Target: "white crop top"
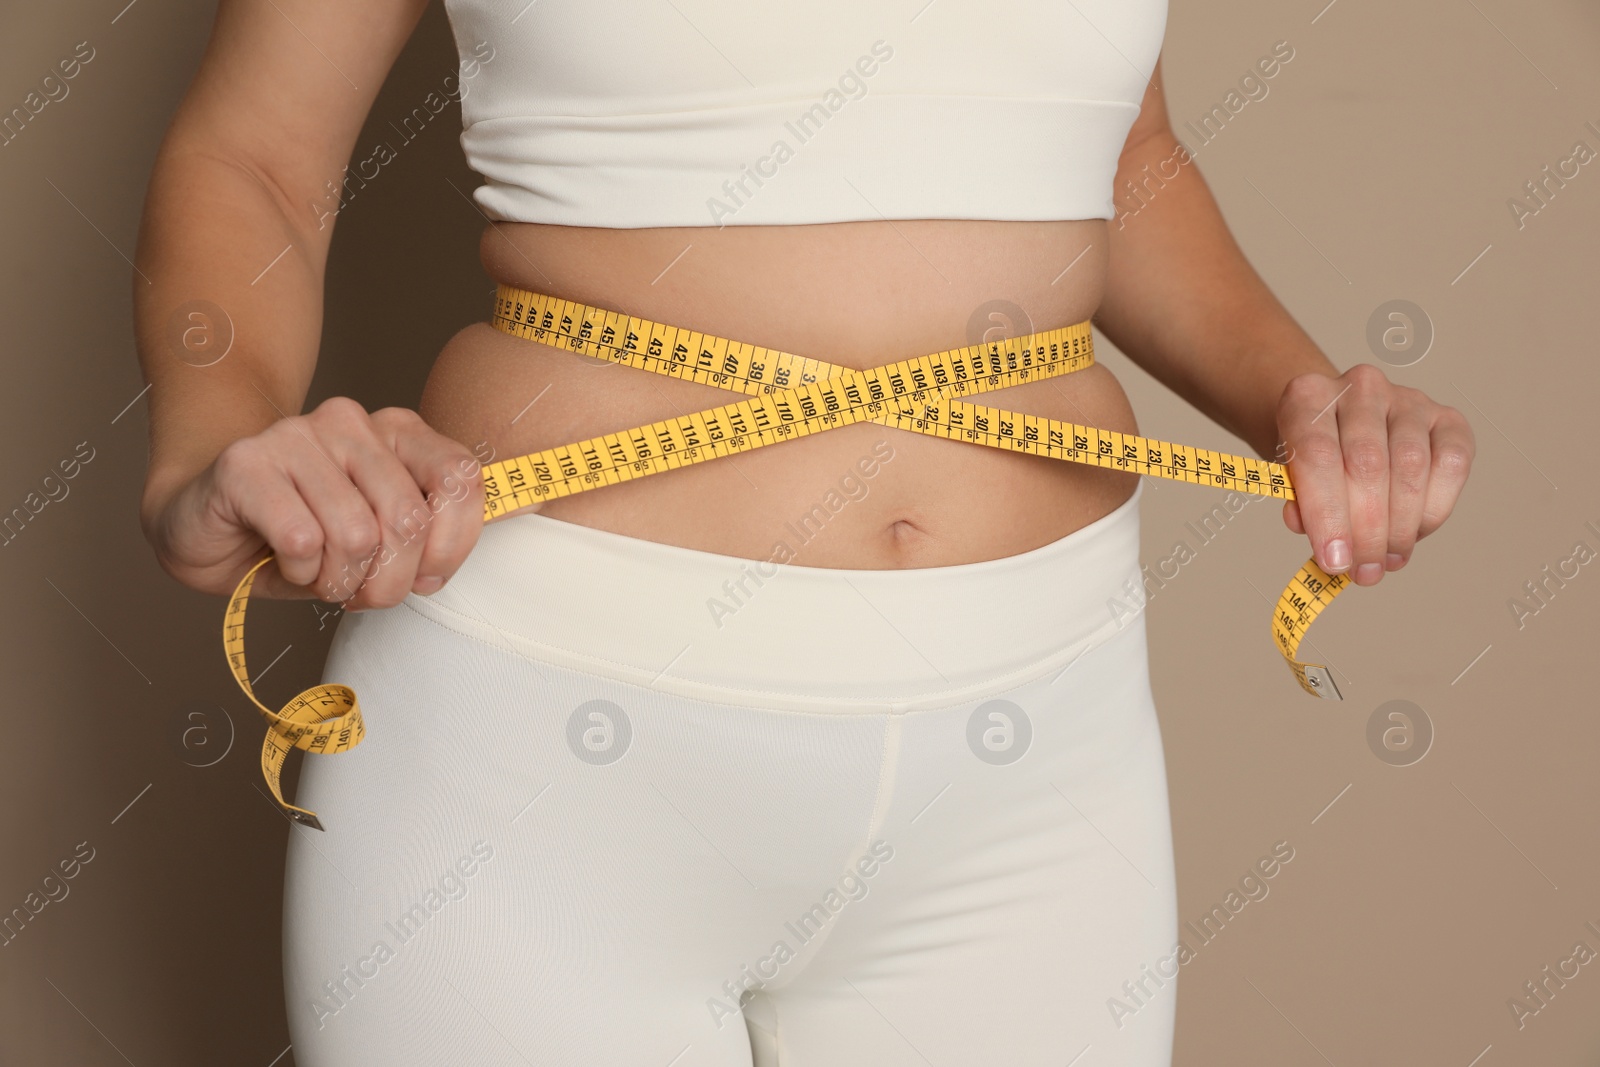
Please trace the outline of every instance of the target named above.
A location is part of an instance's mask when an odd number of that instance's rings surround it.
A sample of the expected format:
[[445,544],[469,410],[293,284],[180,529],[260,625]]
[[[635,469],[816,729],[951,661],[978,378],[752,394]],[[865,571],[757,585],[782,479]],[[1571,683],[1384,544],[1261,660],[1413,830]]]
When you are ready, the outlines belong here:
[[1016,220],[1111,219],[1115,166],[1160,50],[1168,0],[455,0],[445,0],[461,61],[462,144],[468,164],[486,180],[473,196],[495,220],[620,228],[811,223],[920,218]]

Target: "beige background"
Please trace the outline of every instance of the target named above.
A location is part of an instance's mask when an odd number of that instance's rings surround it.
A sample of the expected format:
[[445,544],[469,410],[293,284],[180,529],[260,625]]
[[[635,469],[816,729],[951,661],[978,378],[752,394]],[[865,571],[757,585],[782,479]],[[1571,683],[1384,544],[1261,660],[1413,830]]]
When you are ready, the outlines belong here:
[[[1296,856],[1180,974],[1177,1063],[1588,1065],[1600,1062],[1600,963],[1590,963],[1519,1030],[1506,1001],[1600,928],[1600,738],[1590,677],[1600,616],[1600,566],[1586,566],[1519,632],[1506,601],[1581,541],[1600,551],[1600,496],[1591,437],[1597,371],[1592,342],[1600,164],[1589,165],[1519,231],[1505,202],[1580,139],[1600,150],[1596,8],[1580,0],[1531,8],[1501,0],[1303,3],[1173,4],[1165,56],[1174,126],[1196,119],[1281,39],[1296,56],[1197,156],[1243,248],[1337,365],[1376,361],[1364,337],[1373,309],[1396,297],[1420,304],[1437,332],[1427,357],[1390,375],[1468,413],[1479,436],[1477,469],[1454,518],[1399,575],[1344,595],[1311,635],[1346,689],[1344,704],[1316,702],[1294,687],[1268,638],[1268,602],[1307,553],[1269,506],[1244,512],[1149,604],[1155,680],[1170,769],[1182,919],[1197,922],[1276,841],[1288,840]],[[97,56],[0,156],[0,315],[7,344],[0,398],[0,512],[20,504],[84,440],[95,457],[0,555],[6,738],[0,762],[0,911],[10,911],[84,840],[95,857],[0,955],[0,1061],[29,1064],[272,1064],[288,1042],[278,968],[284,823],[262,793],[254,756],[260,727],[229,679],[216,637],[224,603],[181,589],[158,570],[136,527],[147,430],[129,323],[129,264],[145,182],[161,130],[201,52],[212,9],[204,0],[100,1],[8,8],[0,38],[0,109],[7,110],[85,38]],[[478,224],[448,111],[346,208],[333,250],[324,358],[311,401],[340,392],[376,406],[415,403],[430,357],[456,328],[483,315],[489,288],[475,261]],[[316,678],[328,635],[307,605],[265,610],[252,641],[287,649],[262,688],[281,697]],[[441,9],[433,8],[378,101],[369,128],[409,111],[455,64]],[[1146,434],[1241,451],[1242,447],[1103,344],[1133,398]],[[1149,481],[1143,514],[1147,562],[1165,558],[1216,498],[1192,487]],[[1368,717],[1389,700],[1413,701],[1433,724],[1432,748],[1410,767],[1384,763],[1367,743]]]

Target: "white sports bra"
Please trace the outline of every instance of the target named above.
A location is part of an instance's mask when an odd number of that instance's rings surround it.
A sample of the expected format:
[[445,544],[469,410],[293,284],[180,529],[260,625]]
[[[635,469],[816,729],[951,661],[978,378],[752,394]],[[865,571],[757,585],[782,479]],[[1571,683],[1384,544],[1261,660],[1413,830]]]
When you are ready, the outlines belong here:
[[495,220],[620,228],[811,223],[910,218],[1048,220],[1114,217],[1112,186],[1118,158],[1157,59],[1168,16],[1165,0],[489,0],[445,0],[461,61],[462,145],[469,165],[486,180],[473,196]]

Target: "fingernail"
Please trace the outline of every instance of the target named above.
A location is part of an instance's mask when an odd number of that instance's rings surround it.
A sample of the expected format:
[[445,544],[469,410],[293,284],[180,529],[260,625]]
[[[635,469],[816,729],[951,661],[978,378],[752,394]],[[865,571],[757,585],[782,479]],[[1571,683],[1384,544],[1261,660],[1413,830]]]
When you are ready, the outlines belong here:
[[1404,557],[1397,553],[1387,553],[1385,560],[1385,565],[1388,571],[1393,571],[1399,569],[1405,562]]
[[1327,543],[1324,550],[1325,558],[1325,569],[1330,572],[1341,572],[1349,568],[1351,561],[1351,553],[1349,543],[1341,539],[1336,539]]
[[431,577],[418,577],[413,584],[412,591],[420,595],[429,595],[438,591],[443,585],[443,578]]
[[1379,580],[1384,572],[1382,567],[1375,563],[1363,563],[1356,568],[1355,577],[1357,584],[1363,584],[1374,583]]

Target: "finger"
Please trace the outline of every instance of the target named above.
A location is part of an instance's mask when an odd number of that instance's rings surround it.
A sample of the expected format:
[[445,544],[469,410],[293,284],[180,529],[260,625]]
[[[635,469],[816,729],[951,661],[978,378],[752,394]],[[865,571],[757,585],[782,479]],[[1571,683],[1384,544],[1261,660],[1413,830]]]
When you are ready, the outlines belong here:
[[1339,432],[1347,479],[1346,495],[1353,551],[1352,579],[1359,585],[1373,585],[1382,579],[1389,542],[1389,480],[1388,401],[1391,385],[1381,371],[1370,364],[1361,364],[1351,368],[1346,375],[1352,387],[1338,404]]
[[1417,538],[1421,539],[1435,531],[1450,515],[1466,481],[1475,455],[1475,438],[1469,423],[1457,409],[1447,407],[1436,417],[1431,434],[1431,454],[1427,491]]
[[1295,516],[1312,545],[1316,562],[1330,575],[1348,571],[1352,559],[1346,496],[1346,477],[1335,408],[1350,386],[1336,379],[1316,374],[1305,374],[1292,379],[1284,390],[1277,415],[1280,429],[1294,451],[1287,465],[1295,494]]
[[484,524],[481,464],[465,447],[433,430],[418,418],[416,426],[395,436],[394,453],[409,472],[415,484],[424,491],[431,520],[426,529],[412,591],[425,595],[436,591],[453,576],[476,543]]
[[[1289,529],[1296,534],[1303,535],[1305,532],[1298,507],[1294,500],[1285,500],[1283,515],[1284,520]],[[1293,450],[1286,441],[1279,441],[1272,460],[1286,469],[1289,462],[1293,457]]]
[[369,421],[346,442],[350,476],[379,520],[381,545],[372,565],[366,570],[361,588],[349,606],[356,610],[391,607],[401,602],[411,590],[432,516],[420,490],[407,466],[400,461],[378,426]]
[[1391,410],[1388,430],[1390,471],[1389,492],[1388,546],[1384,564],[1386,571],[1398,570],[1409,561],[1416,542],[1424,510],[1431,458],[1429,402],[1419,396],[1419,400],[1403,402]]
[[307,596],[305,588],[315,582],[322,562],[323,536],[321,525],[288,476],[258,447],[230,447],[218,456],[210,473],[217,490],[217,500],[227,522],[256,532],[265,540],[276,560],[258,576],[257,588],[264,597]]
[[318,597],[351,607],[382,547],[382,532],[373,509],[347,472],[342,443],[329,439],[318,442],[296,433],[297,442],[288,446],[287,472],[323,530],[322,562],[315,582]]

